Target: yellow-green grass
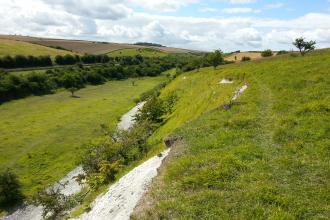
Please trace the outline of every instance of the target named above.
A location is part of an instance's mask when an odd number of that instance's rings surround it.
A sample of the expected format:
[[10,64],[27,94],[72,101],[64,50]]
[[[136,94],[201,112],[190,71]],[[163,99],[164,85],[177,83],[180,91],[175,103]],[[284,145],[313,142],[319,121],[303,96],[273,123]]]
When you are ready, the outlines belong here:
[[109,56],[113,57],[132,56],[140,55],[144,57],[163,57],[168,55],[168,54],[162,51],[156,49],[148,48],[132,48],[130,49],[124,49],[118,50],[108,53]]
[[76,163],[84,150],[82,146],[86,146],[92,139],[102,135],[101,124],[105,124],[112,129],[116,126],[118,119],[134,105],[134,99],[139,97],[140,94],[152,88],[159,83],[165,80],[165,76],[164,76],[135,80],[135,86],[132,86],[132,79],[119,81],[111,81],[103,85],[97,86],[89,86],[81,90],[75,94],[81,98],[71,98],[68,91],[63,91],[50,95],[30,97],[24,99],[13,101],[0,105],[0,152],[1,156],[0,161],[1,170],[7,167],[14,169],[23,185],[23,194],[30,196],[42,187],[52,183],[62,177],[76,166]]
[[[329,189],[330,169],[329,154],[330,138],[330,49],[312,53],[302,57],[283,56],[254,62],[228,65],[214,72],[204,68],[200,73],[191,74],[196,78],[198,74],[202,83],[195,83],[189,88],[182,78],[167,87],[188,93],[197,86],[202,93],[210,87],[202,82],[217,76],[238,76],[249,84],[248,88],[229,110],[215,108],[175,130],[174,134],[181,136],[184,142],[183,152],[180,156],[176,155],[169,160],[160,176],[151,189],[152,204],[145,208],[143,213],[134,217],[138,219],[286,219],[330,219],[330,198]],[[177,111],[186,112],[191,116],[190,109],[195,104],[196,94],[192,94],[184,106],[180,100],[176,106]],[[171,120],[181,120],[177,118],[170,119],[158,133],[166,132],[166,124],[177,124]],[[203,96],[206,101],[209,97],[207,93]]]
[[19,41],[4,39],[0,39],[0,57],[8,55],[12,56],[19,55],[30,55],[35,56],[48,55],[52,57],[55,57],[56,55],[75,54],[71,52],[48,47],[30,43]]

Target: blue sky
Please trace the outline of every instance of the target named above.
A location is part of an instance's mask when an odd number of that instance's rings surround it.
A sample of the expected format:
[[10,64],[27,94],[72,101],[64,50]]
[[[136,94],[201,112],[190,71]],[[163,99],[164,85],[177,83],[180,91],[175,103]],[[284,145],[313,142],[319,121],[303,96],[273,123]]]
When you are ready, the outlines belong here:
[[225,51],[243,50],[282,49],[290,50],[294,39],[302,36],[309,40],[316,40],[318,48],[330,47],[330,0],[263,0],[165,0],[34,0],[0,0],[0,25],[2,34],[16,34],[46,37],[53,37],[95,40],[115,42],[132,43],[139,41],[159,43],[169,46],[202,50],[208,50],[221,49]]
[[[251,16],[261,18],[268,18],[289,19],[304,15],[312,12],[319,13],[321,12],[326,13],[330,13],[330,5],[328,0],[291,0],[287,1],[265,0],[260,0],[255,2],[242,4],[232,4],[228,1],[214,0],[210,0],[206,1],[202,1],[191,4],[181,8],[178,11],[165,13],[175,16],[195,16],[206,17],[229,16],[233,16],[233,14],[229,15],[223,12],[224,9],[233,8],[251,8],[256,12],[246,13],[245,12],[245,16]],[[145,10],[141,7],[137,7],[141,12]],[[205,12],[201,9],[210,9]]]

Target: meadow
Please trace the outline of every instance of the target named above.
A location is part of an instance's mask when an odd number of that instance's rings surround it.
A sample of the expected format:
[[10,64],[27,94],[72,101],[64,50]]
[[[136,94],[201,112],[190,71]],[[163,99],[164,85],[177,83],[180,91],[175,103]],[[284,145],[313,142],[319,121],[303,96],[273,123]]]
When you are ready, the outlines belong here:
[[33,54],[35,56],[48,55],[52,57],[55,57],[56,55],[75,54],[69,51],[61,50],[44,46],[39,45],[20,41],[5,39],[0,39],[0,56],[11,55],[9,56],[22,55],[29,55]]
[[157,49],[145,48],[133,48],[129,49],[123,49],[114,51],[107,54],[111,57],[116,57],[129,56],[133,56],[140,55],[144,57],[162,57],[168,55],[168,54],[162,51]]
[[[154,141],[166,134],[182,137],[182,141],[172,148],[172,154],[163,167],[160,176],[155,180],[147,197],[147,201],[134,216],[135,219],[307,219],[330,219],[329,206],[330,201],[329,192],[330,166],[329,162],[330,110],[330,50],[320,50],[302,57],[288,55],[280,56],[269,59],[224,66],[214,71],[210,68],[203,69],[198,73],[194,72],[183,74],[172,82],[164,91],[176,91],[180,97],[174,108],[176,109],[154,136]],[[244,83],[248,83],[248,90],[226,111],[222,104],[228,104],[228,95],[236,88]],[[218,81],[228,76],[235,80],[234,84],[218,85]]]
[[15,101],[11,101],[0,105],[0,152],[2,156],[0,159],[0,165],[1,169],[10,168],[19,176],[19,179],[23,185],[23,194],[29,197],[42,188],[54,182],[62,177],[76,166],[78,161],[91,140],[103,135],[101,124],[107,126],[111,129],[114,129],[120,117],[135,105],[134,99],[138,98],[140,94],[149,90],[166,79],[165,75],[157,77],[147,77],[138,79],[134,79],[134,87],[131,79],[116,81],[110,81],[102,85],[96,86],[89,86],[80,90],[75,94],[80,98],[72,98],[68,91],[60,91],[55,94],[40,96],[33,96]]

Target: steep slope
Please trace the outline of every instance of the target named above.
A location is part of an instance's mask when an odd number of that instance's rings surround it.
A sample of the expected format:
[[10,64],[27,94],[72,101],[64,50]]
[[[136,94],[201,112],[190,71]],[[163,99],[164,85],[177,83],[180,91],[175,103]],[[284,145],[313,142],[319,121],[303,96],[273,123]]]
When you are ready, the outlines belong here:
[[[330,50],[316,51],[304,57],[283,56],[265,60],[226,66],[215,71],[206,68],[199,73],[188,73],[181,76],[170,85],[169,89],[178,92],[180,98],[176,106],[176,110],[158,134],[171,133],[182,138],[181,142],[174,146],[170,157],[166,162],[159,177],[155,181],[151,189],[134,214],[134,219],[286,219],[328,219],[330,215],[329,206],[330,199],[329,192],[330,166],[329,162],[330,130]],[[211,100],[228,93],[221,93],[211,96],[207,91],[217,86],[209,83],[211,77],[220,79],[225,76],[233,78],[236,83],[248,83],[248,88],[234,103],[232,107],[227,110]],[[172,132],[173,128],[179,127],[181,117],[174,116],[196,114],[195,104],[203,100],[212,110],[191,121]],[[188,80],[191,76],[199,79],[199,83]],[[226,84],[225,86],[232,87],[233,84]]]

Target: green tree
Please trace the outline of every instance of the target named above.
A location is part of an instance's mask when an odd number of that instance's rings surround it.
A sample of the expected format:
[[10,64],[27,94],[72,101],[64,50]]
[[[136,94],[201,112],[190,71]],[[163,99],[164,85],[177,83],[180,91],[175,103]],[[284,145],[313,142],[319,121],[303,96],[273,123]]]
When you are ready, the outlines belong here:
[[64,89],[65,88],[69,91],[71,92],[72,97],[74,97],[74,92],[75,92],[84,87],[84,83],[82,77],[79,73],[65,73],[63,76],[62,81]]
[[316,41],[305,41],[305,40],[302,36],[301,38],[297,38],[293,43],[293,45],[297,47],[299,50],[302,56],[303,56],[308,52],[314,50],[315,48]]
[[0,174],[0,207],[9,207],[18,203],[22,202],[23,198],[24,198],[21,192],[21,185],[16,175],[8,169],[6,170]]
[[217,67],[217,66],[224,62],[223,53],[221,50],[216,50],[215,52],[211,53],[208,54],[208,59],[210,63],[211,63],[215,70]]

